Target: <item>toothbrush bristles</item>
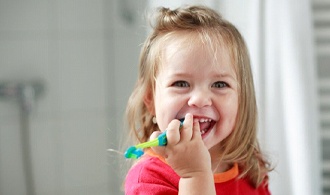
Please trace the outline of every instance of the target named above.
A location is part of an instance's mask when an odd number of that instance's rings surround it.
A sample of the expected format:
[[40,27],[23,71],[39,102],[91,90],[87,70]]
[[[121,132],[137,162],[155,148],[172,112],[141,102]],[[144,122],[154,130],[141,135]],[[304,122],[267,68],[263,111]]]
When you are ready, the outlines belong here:
[[121,155],[125,154],[124,153],[114,149],[108,149],[107,151],[116,153]]

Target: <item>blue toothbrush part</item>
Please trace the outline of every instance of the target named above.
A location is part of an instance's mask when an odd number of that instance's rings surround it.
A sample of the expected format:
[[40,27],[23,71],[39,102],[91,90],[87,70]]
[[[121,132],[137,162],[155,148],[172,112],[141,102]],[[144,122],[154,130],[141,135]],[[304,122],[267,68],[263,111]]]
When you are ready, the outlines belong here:
[[[158,141],[158,146],[166,146],[167,145],[167,141],[166,132],[168,131],[165,130],[164,132],[157,137]],[[181,128],[181,125],[180,126]]]
[[[167,144],[167,139],[166,134],[167,130],[166,130],[162,133],[156,138],[150,141],[141,143],[137,145],[129,147],[124,154],[125,158],[129,158],[136,159],[140,158],[144,153],[143,149],[146,148],[157,146],[166,146]],[[180,119],[180,128],[182,127],[184,119]]]
[[138,148],[134,147],[136,146],[133,146],[129,147],[126,151],[124,155],[126,159],[127,158],[137,159],[144,154],[144,151],[142,149]]

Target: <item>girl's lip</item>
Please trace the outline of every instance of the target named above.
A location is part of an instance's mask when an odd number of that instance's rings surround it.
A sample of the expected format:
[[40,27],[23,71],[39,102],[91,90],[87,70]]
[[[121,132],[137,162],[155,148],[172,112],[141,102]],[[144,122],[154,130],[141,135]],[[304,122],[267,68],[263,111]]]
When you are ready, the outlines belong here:
[[212,131],[215,126],[216,123],[213,121],[211,121],[211,126],[204,132],[202,132],[203,131],[205,130],[201,130],[201,137],[202,135],[203,140],[206,136],[207,137],[208,134]]
[[[212,117],[206,116],[193,115],[193,119],[196,120],[205,119],[209,120],[210,119],[213,121],[218,121],[216,119]],[[181,122],[184,121],[184,117],[180,118],[177,119],[181,121]]]
[[[210,132],[211,132],[214,127],[216,123],[216,120],[215,120],[211,117],[197,115],[193,115],[193,120],[196,121],[200,122],[204,122],[206,121],[210,123],[212,125],[204,132],[202,132],[203,131],[205,130],[201,130],[201,131],[203,140]],[[183,117],[177,119],[181,121],[181,123],[183,122],[185,118]]]
[[177,115],[176,116],[175,118],[179,120],[184,120],[184,119],[186,115],[187,114],[189,113],[193,115],[194,119],[196,118],[197,119],[202,119],[200,118],[215,120],[213,121],[217,121],[218,116],[217,118],[216,115],[213,115],[213,116],[206,113],[201,113],[197,114],[199,113],[194,114],[194,112],[188,112],[186,113],[181,113]]

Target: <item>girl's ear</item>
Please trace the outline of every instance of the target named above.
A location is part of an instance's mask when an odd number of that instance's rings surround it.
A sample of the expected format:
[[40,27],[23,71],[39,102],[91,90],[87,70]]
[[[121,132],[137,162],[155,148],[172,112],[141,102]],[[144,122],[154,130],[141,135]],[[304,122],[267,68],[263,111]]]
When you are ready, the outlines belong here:
[[149,112],[153,115],[155,115],[154,102],[153,97],[153,93],[149,90],[148,90],[145,95],[144,98],[144,103],[146,106]]

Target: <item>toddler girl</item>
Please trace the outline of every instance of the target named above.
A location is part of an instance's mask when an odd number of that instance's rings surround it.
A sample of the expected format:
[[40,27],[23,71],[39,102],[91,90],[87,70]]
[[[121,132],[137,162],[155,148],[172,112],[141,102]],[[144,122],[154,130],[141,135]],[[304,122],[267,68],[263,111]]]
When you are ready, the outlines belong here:
[[[138,79],[134,90],[127,105],[127,116],[131,132],[139,143],[147,141],[156,137],[162,132],[167,130],[167,145],[163,147],[157,147],[147,150],[145,155],[133,165],[126,176],[125,187],[125,194],[257,194],[270,194],[268,187],[268,180],[269,164],[260,150],[256,135],[257,123],[257,109],[253,81],[248,53],[244,40],[236,28],[212,9],[202,6],[190,6],[172,10],[165,8],[160,8],[152,32],[143,45],[140,58]],[[181,128],[179,120],[184,120]]]

